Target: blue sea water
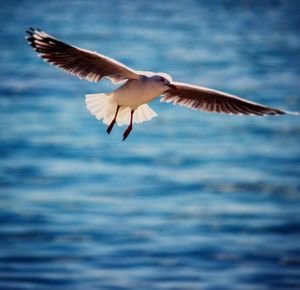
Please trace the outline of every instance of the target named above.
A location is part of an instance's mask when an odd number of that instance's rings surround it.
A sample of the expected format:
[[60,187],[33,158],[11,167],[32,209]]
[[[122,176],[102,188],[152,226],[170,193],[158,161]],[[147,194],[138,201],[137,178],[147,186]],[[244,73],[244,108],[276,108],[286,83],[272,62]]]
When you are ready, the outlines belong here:
[[144,290],[233,289],[300,289],[300,118],[295,116],[245,117],[209,114],[154,101],[151,106],[159,115],[154,120],[136,126],[126,142],[120,141],[125,127],[117,128],[107,137],[104,125],[87,112],[84,101],[84,94],[110,91],[115,88],[108,80],[96,84],[79,80],[41,61],[23,39],[28,26],[38,27],[74,45],[107,54],[138,70],[165,71],[175,79],[227,91],[264,104],[294,111],[300,111],[300,32],[300,1],[198,1],[194,0],[180,1],[13,1],[1,1],[0,18],[1,46],[0,89],[0,289],[34,289],[41,290],[64,289]]

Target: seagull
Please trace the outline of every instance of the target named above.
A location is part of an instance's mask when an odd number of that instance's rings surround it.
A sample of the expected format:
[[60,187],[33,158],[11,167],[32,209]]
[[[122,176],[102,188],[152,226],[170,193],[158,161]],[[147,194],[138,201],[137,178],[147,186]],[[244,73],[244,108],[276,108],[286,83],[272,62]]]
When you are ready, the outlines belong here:
[[183,106],[196,110],[210,112],[240,115],[254,115],[261,116],[265,115],[300,114],[279,109],[269,107],[220,91],[204,87],[181,82],[176,82],[172,80],[171,76],[165,73],[158,73],[147,71],[136,71],[117,61],[102,54],[92,51],[73,46],[61,41],[39,29],[30,28],[26,31],[28,35],[26,38],[28,42],[38,54],[38,55],[49,63],[56,66],[77,77],[93,82],[99,82],[102,78],[106,78],[110,80],[115,84],[122,84],[116,90],[110,93],[91,94],[85,95],[85,100],[87,108],[91,114],[108,126],[106,131],[109,135],[115,124],[122,125],[129,125],[123,134],[123,141],[127,138],[132,130],[133,123],[140,123],[148,121],[157,116],[147,103],[161,96],[161,102],[165,102]]

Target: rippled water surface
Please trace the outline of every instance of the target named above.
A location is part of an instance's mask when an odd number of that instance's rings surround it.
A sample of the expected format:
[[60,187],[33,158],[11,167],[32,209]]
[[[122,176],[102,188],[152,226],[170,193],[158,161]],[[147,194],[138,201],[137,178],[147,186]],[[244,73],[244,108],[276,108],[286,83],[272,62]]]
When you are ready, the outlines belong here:
[[28,26],[39,27],[72,44],[104,53],[140,70],[166,71],[176,79],[228,91],[268,105],[291,110],[300,110],[300,49],[299,20],[300,6],[297,1],[38,1],[1,1],[0,18],[1,44],[0,87],[0,289],[108,289],[112,290],[139,289],[248,289],[300,289],[300,148],[299,144],[300,118],[293,116],[269,117],[239,117],[202,113],[155,101],[150,105],[160,115],[152,121],[136,126],[126,142],[120,141],[125,127],[115,129],[110,137],[105,134],[106,127],[87,112],[84,102],[84,94],[110,91],[115,88],[108,80],[97,84],[78,80],[42,62],[24,41],[24,32]]

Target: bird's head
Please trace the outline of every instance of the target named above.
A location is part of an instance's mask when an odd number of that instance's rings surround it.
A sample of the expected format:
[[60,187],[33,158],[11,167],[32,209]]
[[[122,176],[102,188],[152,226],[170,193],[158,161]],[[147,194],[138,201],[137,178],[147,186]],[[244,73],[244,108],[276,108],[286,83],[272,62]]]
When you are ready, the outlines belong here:
[[164,76],[163,77],[160,73],[160,75],[155,75],[152,77],[153,81],[159,85],[164,87],[164,91],[166,91],[170,89],[177,90],[176,86],[171,83],[172,80],[169,76],[168,78]]

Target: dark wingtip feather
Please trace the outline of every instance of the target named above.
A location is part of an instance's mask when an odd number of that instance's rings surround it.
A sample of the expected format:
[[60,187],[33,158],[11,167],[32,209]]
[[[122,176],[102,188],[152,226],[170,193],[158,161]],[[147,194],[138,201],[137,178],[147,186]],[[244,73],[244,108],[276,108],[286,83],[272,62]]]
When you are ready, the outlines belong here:
[[28,42],[28,44],[36,50],[37,50],[36,46],[36,42],[34,41],[36,41],[35,34],[41,32],[41,30],[37,28],[29,27],[26,31],[27,35],[28,34],[25,38]]
[[26,31],[26,33],[29,35],[26,37],[31,37],[37,32],[41,32],[43,31],[37,28],[29,27]]
[[30,27],[26,30],[26,32],[27,34],[32,35],[34,34],[35,30],[34,28]]
[[29,27],[26,31],[27,34],[25,38],[32,47],[34,47],[34,38],[33,36],[35,32],[35,29],[31,27]]

